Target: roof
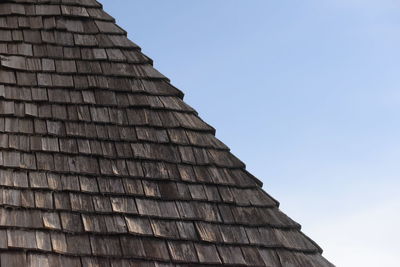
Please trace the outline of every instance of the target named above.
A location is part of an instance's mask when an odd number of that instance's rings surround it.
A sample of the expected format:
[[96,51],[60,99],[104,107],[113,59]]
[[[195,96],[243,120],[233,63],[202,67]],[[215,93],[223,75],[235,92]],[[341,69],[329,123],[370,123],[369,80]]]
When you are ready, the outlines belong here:
[[0,262],[2,267],[27,266],[113,266],[131,267],[136,266],[268,266],[272,267],[307,266],[333,266],[321,256],[322,251],[315,243],[301,232],[300,225],[280,211],[278,202],[262,190],[260,181],[247,172],[243,163],[231,153],[228,147],[215,137],[215,130],[201,119],[193,108],[184,103],[182,92],[170,84],[169,80],[154,68],[150,59],[142,53],[140,48],[128,39],[125,31],[116,25],[114,19],[102,10],[102,6],[93,0],[4,0],[0,4]]

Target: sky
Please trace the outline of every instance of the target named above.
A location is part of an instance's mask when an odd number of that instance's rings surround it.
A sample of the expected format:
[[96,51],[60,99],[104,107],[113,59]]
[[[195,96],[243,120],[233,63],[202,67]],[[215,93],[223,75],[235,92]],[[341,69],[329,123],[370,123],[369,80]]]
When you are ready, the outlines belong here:
[[235,155],[245,162],[249,171],[264,182],[264,189],[280,201],[282,210],[303,226],[303,231],[324,248],[324,256],[339,267],[398,267],[398,253],[400,249],[400,78],[400,2],[396,0],[281,0],[201,0],[196,1],[178,0],[100,0],[106,9],[129,34],[130,39],[142,47],[144,53],[154,60],[156,68],[169,78],[171,82],[185,93],[185,101],[197,110],[202,118],[217,129],[217,137],[230,147]]

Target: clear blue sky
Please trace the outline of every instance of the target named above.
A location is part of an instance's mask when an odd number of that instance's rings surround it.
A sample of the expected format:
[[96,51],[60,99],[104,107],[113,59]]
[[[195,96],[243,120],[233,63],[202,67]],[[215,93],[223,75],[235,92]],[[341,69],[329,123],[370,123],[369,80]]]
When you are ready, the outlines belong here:
[[396,0],[309,0],[301,1],[243,0],[200,0],[196,1],[178,0],[103,0],[104,7],[155,62],[155,66],[186,94],[185,100],[197,110],[203,118],[217,129],[217,136],[232,148],[233,152],[247,164],[249,170],[264,182],[264,188],[281,202],[282,210],[303,225],[304,231],[324,248],[324,255],[339,267],[398,267],[398,253],[400,249],[400,61],[400,2]]

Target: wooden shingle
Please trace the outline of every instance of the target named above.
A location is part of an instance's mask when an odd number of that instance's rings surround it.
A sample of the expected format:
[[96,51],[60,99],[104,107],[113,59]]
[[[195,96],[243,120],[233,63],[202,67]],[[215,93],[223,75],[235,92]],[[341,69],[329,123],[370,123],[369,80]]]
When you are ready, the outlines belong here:
[[153,233],[151,225],[149,219],[145,218],[135,217],[126,216],[125,218],[126,222],[129,232],[136,234],[143,235],[153,235]]
[[91,246],[93,255],[102,256],[121,256],[122,252],[121,245],[118,237],[109,237],[91,236],[90,239]]
[[132,257],[136,257],[143,258],[145,255],[145,251],[141,239],[132,237],[121,237],[121,241],[122,251],[124,256]]
[[188,242],[181,242],[169,241],[168,243],[168,247],[172,257],[173,261],[187,263],[194,263],[198,262],[197,254],[193,244]]
[[199,244],[195,244],[195,246],[199,262],[206,264],[220,264],[222,263],[217,250],[215,246],[213,245]]
[[37,248],[35,232],[33,231],[12,230],[7,230],[7,233],[8,247],[12,248],[31,249],[35,249]]
[[15,267],[20,266],[26,266],[27,264],[27,257],[25,253],[21,252],[4,252],[0,254],[0,260],[1,266],[11,266]]
[[40,250],[50,252],[52,249],[51,242],[51,238],[49,233],[44,231],[36,231],[36,238],[37,248]]

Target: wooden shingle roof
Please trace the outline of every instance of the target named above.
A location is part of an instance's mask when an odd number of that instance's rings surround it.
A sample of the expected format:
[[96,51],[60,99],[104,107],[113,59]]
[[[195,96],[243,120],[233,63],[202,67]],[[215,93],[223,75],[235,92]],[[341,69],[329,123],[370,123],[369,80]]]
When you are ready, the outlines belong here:
[[114,267],[224,266],[315,267],[333,266],[321,256],[322,250],[300,231],[300,226],[280,211],[277,202],[261,189],[261,183],[245,170],[245,165],[230,152],[228,147],[214,136],[215,130],[199,118],[196,112],[183,101],[183,93],[171,85],[166,77],[153,68],[151,59],[141,53],[140,48],[126,37],[126,32],[115,24],[115,20],[102,10],[102,6],[94,0],[1,0],[0,5],[0,267],[36,266],[87,267],[101,266]]

